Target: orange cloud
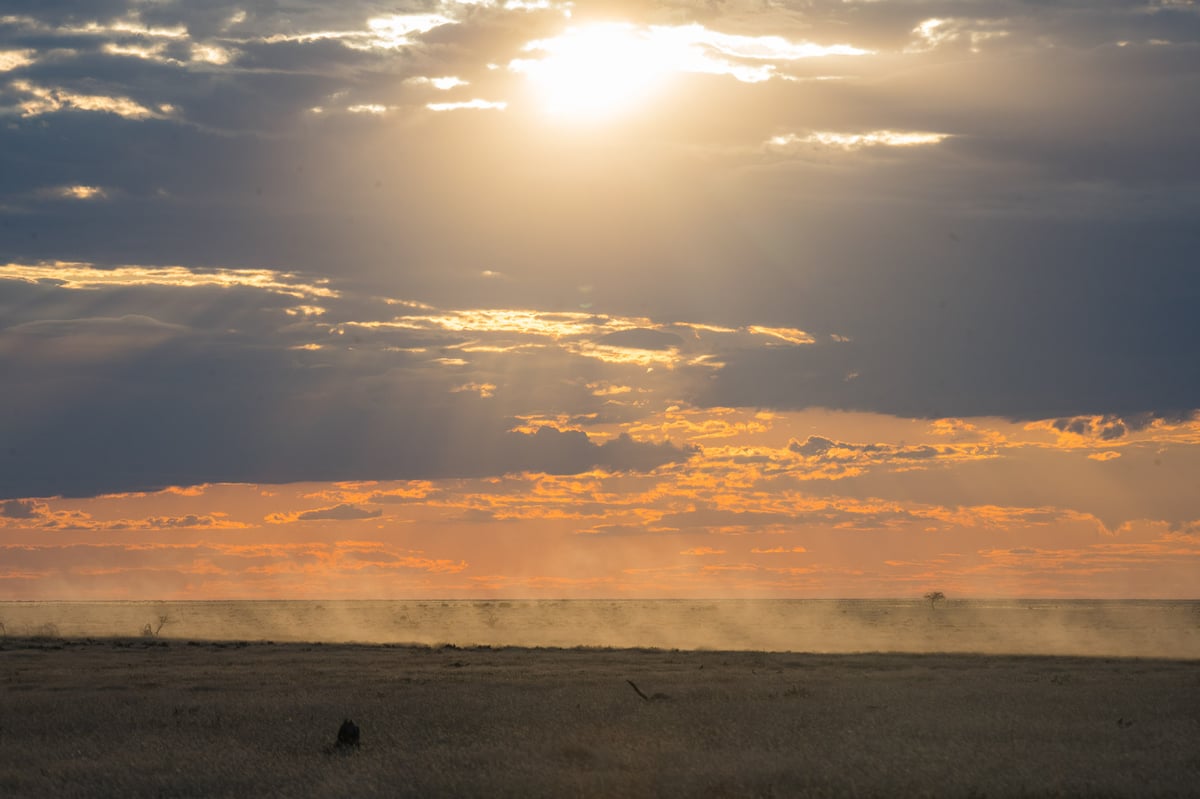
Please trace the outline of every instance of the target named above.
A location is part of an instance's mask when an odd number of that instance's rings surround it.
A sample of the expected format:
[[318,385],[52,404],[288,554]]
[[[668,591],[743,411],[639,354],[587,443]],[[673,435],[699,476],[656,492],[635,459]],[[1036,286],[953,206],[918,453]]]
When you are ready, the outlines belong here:
[[[225,512],[213,512],[205,514],[159,515],[137,518],[97,519],[87,512],[72,509],[62,510],[53,509],[48,503],[34,500],[9,500],[0,503],[0,528],[57,530],[62,531],[160,531],[184,529],[205,530],[229,530],[250,528],[249,524],[227,518]],[[108,500],[114,497],[104,496],[96,500]],[[130,495],[122,495],[121,499],[129,499]]]
[[693,556],[702,556],[721,555],[726,554],[726,550],[722,550],[704,546],[700,547],[695,547],[681,551],[679,554]]

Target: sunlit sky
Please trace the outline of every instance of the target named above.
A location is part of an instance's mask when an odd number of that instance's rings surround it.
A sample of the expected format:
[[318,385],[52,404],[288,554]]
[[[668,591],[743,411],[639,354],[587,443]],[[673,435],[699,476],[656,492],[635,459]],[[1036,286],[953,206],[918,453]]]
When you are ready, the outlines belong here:
[[675,2],[171,2],[167,0],[61,0],[0,10],[0,599],[499,597],[915,597],[934,589],[953,597],[1197,597],[1200,549],[1200,3],[1184,0],[1031,3],[1014,0],[679,0]]

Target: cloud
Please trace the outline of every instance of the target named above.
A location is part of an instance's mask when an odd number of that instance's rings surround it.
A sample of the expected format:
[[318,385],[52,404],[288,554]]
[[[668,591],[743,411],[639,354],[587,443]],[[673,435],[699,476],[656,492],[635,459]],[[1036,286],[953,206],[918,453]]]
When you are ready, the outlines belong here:
[[382,515],[381,509],[370,509],[351,504],[340,504],[335,506],[299,512],[295,515],[295,520],[302,521],[327,520],[340,520],[345,521],[378,518]]
[[[0,280],[13,280],[36,284],[50,284],[67,289],[83,290],[143,286],[159,286],[183,288],[209,286],[228,288],[250,287],[297,298],[314,300],[336,298],[339,293],[327,287],[328,279],[318,280],[307,284],[295,275],[266,269],[199,269],[180,266],[123,266],[103,268],[88,263],[55,261],[32,264],[10,263],[0,265]],[[83,194],[90,198],[95,192],[91,187],[73,186],[63,190],[75,196]]]
[[0,504],[0,508],[7,508],[8,512],[0,512],[0,528],[52,530],[64,533],[73,532],[124,531],[215,530],[249,529],[249,524],[228,518],[228,514],[219,511],[211,513],[171,515],[156,515],[141,517],[96,518],[89,512],[67,509],[52,509],[47,503],[12,501]]
[[903,147],[924,146],[938,144],[949,138],[949,134],[925,132],[880,130],[858,133],[844,133],[828,131],[815,131],[802,136],[792,133],[774,136],[765,143],[769,150],[783,152],[790,152],[805,148],[833,148],[847,150],[855,150],[867,147]]
[[816,457],[823,456],[836,446],[838,443],[831,440],[820,436],[810,436],[802,443],[795,441],[790,442],[788,446],[789,450],[805,457]]
[[1094,416],[1081,416],[1040,421],[1027,425],[1028,429],[1050,429],[1058,433],[1058,446],[1084,446],[1119,440],[1151,428],[1184,424],[1198,417],[1195,409],[1169,412],[1145,412],[1125,415],[1109,414]]
[[704,546],[706,547],[696,547],[687,549],[680,552],[681,555],[698,556],[706,556],[727,554],[726,550],[717,549]]
[[921,21],[912,31],[914,41],[908,50],[917,52],[951,45],[965,46],[970,52],[978,53],[981,47],[993,40],[1007,37],[1011,34],[1005,29],[1006,21],[965,18],[941,18],[933,17]]
[[558,430],[551,427],[540,427],[535,434],[510,433],[506,438],[506,458],[511,458],[517,470],[558,474],[572,474],[597,466],[616,471],[648,471],[668,463],[679,463],[688,459],[695,451],[690,448],[682,448],[669,443],[639,442],[626,433],[597,445],[584,432]]
[[[456,322],[416,323],[397,326],[346,325],[347,315],[388,312],[388,304],[313,280],[269,270],[195,270],[182,267],[99,267],[59,262],[0,266],[0,284],[12,288],[0,300],[11,326],[0,331],[0,357],[25,380],[1,399],[12,433],[7,458],[0,458],[5,488],[16,496],[117,492],[235,480],[264,483],[360,477],[412,479],[528,471],[575,473],[597,467],[619,471],[652,469],[690,457],[688,448],[613,433],[595,442],[586,433],[539,425],[513,431],[512,417],[534,404],[575,398],[599,409],[611,401],[588,388],[565,375],[561,388],[535,383],[497,360],[510,358],[506,348],[462,347],[470,359],[446,357],[444,347],[467,343]],[[81,394],[29,418],[31,403],[53,383],[55,371],[69,368]],[[544,337],[492,314],[471,323],[515,341],[520,360],[520,342]],[[69,318],[38,318],[36,298],[51,298]],[[71,308],[97,307],[97,299],[117,317],[70,317]],[[64,470],[52,454],[69,439],[77,457]],[[337,422],[313,429],[304,410],[319,409]],[[87,467],[88,458],[103,458],[122,467],[97,470]],[[578,338],[592,335],[594,321],[579,320]],[[98,412],[108,419],[103,431],[90,424]],[[165,318],[121,312],[145,308]],[[547,319],[550,331],[561,322]]]
[[9,72],[34,63],[34,56],[36,51],[29,49],[22,50],[0,50],[0,72]]
[[194,514],[189,514],[179,517],[152,517],[146,520],[146,525],[153,528],[167,529],[176,528],[202,528],[211,529],[221,527],[241,527],[242,525],[229,522],[216,516],[202,516]]
[[[1123,350],[1112,350],[1106,341],[1075,342],[1057,332],[1058,326],[1074,324],[1070,315],[1029,306],[1024,309],[1025,318],[1039,320],[1013,334],[1038,351],[1026,359],[1014,350],[987,352],[975,324],[993,324],[976,315],[973,321],[945,311],[913,327],[896,327],[897,335],[889,338],[882,329],[869,336],[853,323],[845,326],[858,332],[853,342],[768,350],[742,349],[722,355],[723,366],[696,398],[703,405],[797,409],[815,407],[850,409],[920,417],[997,415],[1025,419],[1041,419],[1061,413],[1112,415],[1114,408],[1130,408],[1134,414],[1167,415],[1188,414],[1199,386],[1172,366],[1170,353],[1152,343],[1143,331],[1122,330],[1130,339]],[[988,317],[1018,311],[1019,303],[1004,289],[979,310]],[[1183,320],[1181,307],[1167,311],[1179,320],[1176,334],[1200,346],[1200,327]],[[1112,305],[1103,312],[1118,313],[1117,297],[1095,297],[1092,307]],[[1125,375],[1120,381],[1103,377],[1114,372]],[[1142,354],[1135,358],[1127,354],[1130,346]],[[1114,425],[1107,433],[1116,437],[1121,429]],[[956,302],[972,301],[959,294]]]
[[476,98],[463,101],[437,102],[427,103],[425,107],[430,110],[437,112],[463,110],[495,110],[502,111],[506,109],[508,104],[504,101],[495,101]]
[[1124,445],[1119,459],[1087,459],[1067,449],[1022,447],[1004,451],[1003,457],[960,463],[950,470],[868,471],[837,481],[838,493],[845,497],[870,498],[948,506],[996,506],[1062,509],[1063,513],[1084,514],[1110,531],[1118,529],[1123,523],[1137,519],[1160,519],[1176,525],[1200,516],[1200,502],[1189,488],[1190,470],[1200,466],[1190,444],[1162,445],[1150,441]]
[[75,93],[64,87],[36,85],[24,80],[10,82],[10,88],[20,96],[16,107],[22,117],[36,117],[61,111],[76,111],[109,113],[127,119],[140,120],[168,114],[174,109],[168,104],[160,104],[156,110],[148,108],[128,97]]
[[31,501],[25,500],[10,500],[0,504],[0,516],[12,519],[30,519],[37,518],[40,514],[38,505]]
[[[505,408],[468,392],[457,392],[454,373],[430,373],[427,367],[402,368],[405,358],[379,353],[410,376],[380,377],[374,373],[382,361],[351,355],[350,360],[300,357],[290,350],[267,350],[232,334],[210,335],[135,319],[33,323],[0,334],[0,351],[14,368],[28,376],[20,391],[5,394],[7,452],[0,455],[0,485],[13,496],[83,495],[225,481],[268,483],[347,478],[406,479],[483,476],[525,471],[572,474],[598,467],[619,471],[646,471],[690,457],[690,450],[673,444],[637,441],[625,433],[597,444],[586,433],[543,427],[532,433],[509,432]],[[72,363],[78,398],[29,419],[27,411],[45,385],[40,375]],[[329,423],[314,428],[302,408],[328,414]],[[57,454],[68,441],[74,457],[64,465]],[[111,465],[108,470],[91,468],[99,459]],[[128,375],[126,381],[110,381],[112,372]],[[91,422],[100,415],[107,421],[101,430]],[[394,407],[409,407],[407,415],[396,416]]]
[[[838,479],[862,473],[870,468],[885,468],[895,470],[923,469],[960,462],[997,457],[998,453],[995,446],[987,442],[950,445],[919,444],[911,445],[898,445],[886,443],[865,444],[835,441],[825,437],[810,436],[803,442],[793,439],[788,443],[787,451],[801,458],[803,471],[796,470],[797,476],[809,479]],[[771,457],[778,468],[797,469],[798,464],[790,463],[777,457]]]
[[106,198],[106,193],[102,187],[81,185],[71,185],[49,188],[39,193],[43,196],[60,199],[85,201],[92,200],[102,200]]
[[[635,54],[669,53],[662,93],[635,114],[582,127],[547,125],[531,96],[530,69],[573,54],[598,7],[491,3],[438,3],[384,11],[372,2],[206,5],[119,2],[42,4],[4,18],[0,69],[0,369],[9,376],[0,404],[0,494],[12,497],[91,494],[213,481],[470,478],[514,473],[653,472],[700,457],[683,442],[703,441],[731,474],[781,481],[886,480],[876,473],[948,467],[995,454],[984,445],[910,444],[820,429],[792,431],[768,442],[760,421],[731,422],[727,412],[823,409],[925,419],[986,417],[1033,422],[1061,445],[1121,445],[1121,459],[1083,464],[1111,472],[1154,461],[1125,445],[1198,406],[1200,377],[1183,356],[1200,350],[1195,263],[1200,112],[1193,101],[1200,19],[1192,6],[986,2],[948,11],[914,0],[879,3],[818,2],[804,13],[773,4],[602,4]],[[1066,488],[1032,507],[1086,504]]]
[[666,331],[640,328],[633,328],[607,333],[599,339],[601,343],[617,347],[651,350],[668,350],[679,346],[683,343],[681,338],[677,335]]

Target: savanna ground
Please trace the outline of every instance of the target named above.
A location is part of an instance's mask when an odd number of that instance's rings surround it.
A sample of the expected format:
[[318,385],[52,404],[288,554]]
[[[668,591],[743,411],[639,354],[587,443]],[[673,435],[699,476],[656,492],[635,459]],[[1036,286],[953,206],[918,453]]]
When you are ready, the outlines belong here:
[[[880,654],[847,655],[651,650],[479,648],[199,642],[163,639],[9,639],[0,640],[0,796],[257,796],[1020,796],[1200,795],[1200,661],[1013,656]],[[361,747],[340,752],[334,744],[342,719],[351,717],[361,728]]]

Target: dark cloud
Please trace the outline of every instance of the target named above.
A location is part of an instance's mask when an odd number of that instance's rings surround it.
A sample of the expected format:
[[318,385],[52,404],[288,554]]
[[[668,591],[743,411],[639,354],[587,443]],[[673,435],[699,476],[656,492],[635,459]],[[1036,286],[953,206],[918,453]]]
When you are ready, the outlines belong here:
[[220,526],[220,520],[213,516],[205,515],[188,514],[180,517],[151,517],[145,520],[145,526],[162,529],[183,528],[203,528]]
[[795,441],[789,442],[788,449],[791,451],[804,456],[820,456],[825,454],[830,449],[836,446],[836,442],[826,438],[818,436],[810,436],[802,443]]
[[626,433],[597,446],[586,433],[575,431],[560,431],[551,427],[540,427],[534,435],[508,433],[504,441],[504,455],[498,459],[502,465],[510,460],[515,467],[508,471],[542,471],[554,474],[573,474],[595,466],[617,471],[649,471],[664,464],[684,462],[692,453],[691,449],[678,447],[669,443],[657,444],[637,441]]
[[[637,441],[625,435],[597,444],[587,434],[544,427],[530,433],[511,432],[517,414],[576,412],[604,405],[584,384],[588,379],[619,378],[629,367],[564,353],[516,368],[499,354],[463,359],[457,347],[470,339],[459,333],[342,325],[341,319],[394,315],[394,308],[361,295],[304,296],[321,288],[272,274],[277,290],[244,285],[262,274],[224,274],[244,283],[223,288],[203,286],[164,285],[105,285],[84,289],[14,282],[0,273],[0,307],[16,323],[0,331],[0,364],[20,379],[0,399],[0,431],[8,445],[0,457],[0,496],[80,495],[229,480],[270,483],[315,480],[489,476],[524,471],[575,473],[594,468],[647,471],[691,456],[686,448]],[[72,279],[104,281],[106,270],[84,270]],[[491,381],[497,396],[461,387]],[[187,278],[215,279],[209,272],[184,273]],[[103,311],[103,316],[79,316],[84,309]],[[329,310],[310,316],[311,302]],[[159,318],[126,311],[151,309]]]
[[5,451],[0,454],[0,492],[9,496],[79,495],[221,481],[274,483],[347,479],[402,479],[495,475],[526,470],[568,474],[599,467],[616,470],[646,470],[688,458],[689,453],[673,445],[638,442],[625,436],[598,445],[585,434],[543,428],[535,434],[512,433],[484,399],[449,392],[446,384],[414,372],[392,376],[374,373],[372,358],[358,365],[323,362],[287,353],[256,352],[224,342],[183,339],[155,344],[139,357],[106,359],[65,379],[55,378],[32,364],[13,373],[25,375],[22,391],[9,393],[3,398]]
[[[699,399],[706,404],[786,408],[823,407],[864,410],[918,417],[993,415],[1025,419],[1088,414],[1180,414],[1200,403],[1200,382],[1193,371],[1180,368],[1179,353],[1200,351],[1200,321],[1187,309],[1200,298],[1200,285],[1186,275],[1182,239],[1178,250],[1163,253],[1151,283],[1126,274],[1127,265],[1116,257],[1133,243],[1096,230],[1091,236],[1109,240],[1115,252],[1066,255],[1054,245],[1004,269],[985,255],[939,269],[882,271],[878,279],[890,301],[865,291],[858,306],[845,288],[835,286],[832,295],[845,295],[840,327],[853,333],[853,342],[739,351],[724,356],[726,366]],[[1036,276],[1030,262],[1045,270]]]
[[33,501],[11,500],[0,503],[0,515],[6,518],[19,519],[29,519],[36,518],[41,515],[38,510],[38,506]]
[[[788,449],[797,454],[807,457],[826,457],[832,449],[845,450],[852,453],[858,453],[869,454],[883,451],[889,448],[880,445],[864,444],[853,444],[835,441],[819,436],[810,436],[802,443],[794,440],[789,442]],[[926,457],[923,451],[918,457]]]
[[382,511],[378,509],[371,509],[344,503],[335,506],[304,511],[298,514],[296,518],[301,521],[320,520],[340,520],[344,521],[377,518],[382,515]]
[[639,328],[614,332],[604,336],[599,340],[605,344],[616,346],[652,350],[664,350],[679,346],[684,342],[678,335],[663,331],[644,329]]
[[1158,420],[1168,424],[1182,424],[1197,417],[1195,409],[1165,413],[1150,412],[1131,414],[1125,417],[1113,415],[1072,417],[1055,419],[1051,423],[1052,429],[1080,436],[1091,436],[1106,441],[1113,441],[1124,437],[1127,433],[1145,430]]
[[788,443],[788,450],[803,457],[815,459],[823,462],[867,464],[873,461],[903,463],[910,461],[926,461],[941,457],[955,458],[968,454],[955,447],[936,447],[928,445],[913,446],[852,443],[836,441],[820,436],[810,436],[803,442],[793,440]]

